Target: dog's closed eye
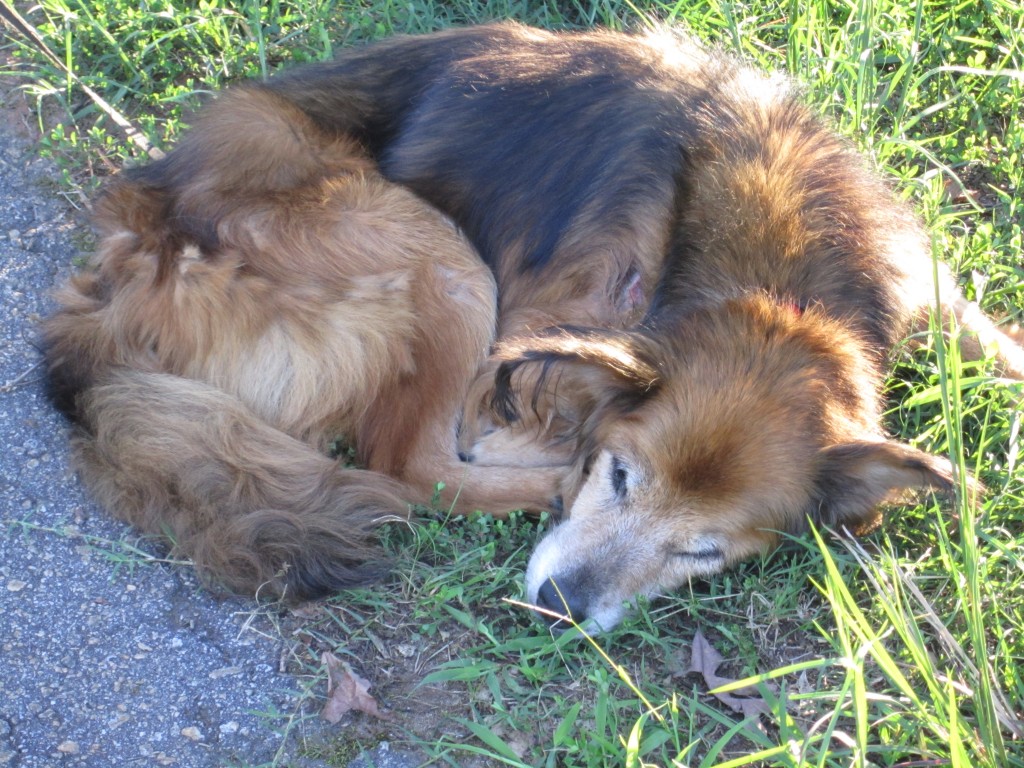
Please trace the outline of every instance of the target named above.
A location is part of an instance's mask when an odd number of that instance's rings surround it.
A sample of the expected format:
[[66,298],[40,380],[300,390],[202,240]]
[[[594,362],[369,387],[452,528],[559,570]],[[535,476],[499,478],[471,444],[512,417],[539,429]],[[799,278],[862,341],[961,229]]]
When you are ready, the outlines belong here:
[[628,471],[622,461],[617,457],[613,457],[611,464],[611,482],[617,498],[621,500],[625,498],[628,490],[627,484],[628,476]]

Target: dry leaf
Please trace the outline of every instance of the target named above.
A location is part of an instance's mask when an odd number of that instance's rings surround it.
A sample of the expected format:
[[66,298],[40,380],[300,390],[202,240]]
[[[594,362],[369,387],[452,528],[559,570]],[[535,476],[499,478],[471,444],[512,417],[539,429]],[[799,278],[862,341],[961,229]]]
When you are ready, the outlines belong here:
[[797,680],[796,687],[797,692],[801,694],[810,694],[814,689],[809,680],[808,675],[806,670],[803,670],[800,674]]
[[322,604],[314,602],[308,602],[291,606],[287,609],[291,615],[303,620],[314,620],[320,618],[326,611]]
[[724,660],[720,653],[708,642],[701,632],[697,630],[692,645],[690,667],[690,671],[704,676],[709,688],[717,687],[709,681],[709,676],[714,678],[716,669]]
[[360,711],[381,719],[388,719],[388,715],[380,710],[375,700],[369,693],[370,684],[354,672],[349,664],[330,653],[324,652],[321,659],[328,672],[327,702],[321,712],[321,717],[334,725],[347,713],[353,710]]
[[714,695],[721,703],[730,708],[734,712],[743,714],[745,718],[756,718],[762,714],[767,715],[771,713],[771,708],[762,697],[743,697],[735,696],[730,693],[719,693]]
[[[695,635],[692,648],[690,671],[702,675],[709,691],[735,682],[735,679],[719,676],[717,670],[724,660],[720,653],[709,643],[699,630]],[[767,702],[759,695],[755,686],[748,686],[723,693],[712,693],[721,703],[737,713],[742,713],[745,718],[751,719],[756,723],[759,715],[771,713],[771,709]]]

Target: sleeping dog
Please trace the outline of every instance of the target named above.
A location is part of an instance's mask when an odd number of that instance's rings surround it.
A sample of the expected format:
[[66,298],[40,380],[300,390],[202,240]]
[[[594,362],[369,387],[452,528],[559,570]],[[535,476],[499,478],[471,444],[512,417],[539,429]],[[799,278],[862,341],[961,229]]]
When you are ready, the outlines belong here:
[[[89,268],[61,291],[61,308],[45,325],[54,400],[77,422],[75,444],[82,475],[100,502],[147,531],[167,534],[213,584],[297,600],[319,597],[376,575],[375,527],[409,515],[408,502],[429,502],[443,481],[442,501],[459,511],[564,508],[561,522],[538,544],[527,573],[528,599],[540,607],[610,629],[635,595],[667,590],[756,554],[813,521],[859,529],[874,525],[879,504],[904,489],[952,489],[951,463],[887,438],[880,424],[880,395],[891,349],[926,321],[936,293],[928,241],[915,217],[853,150],[799,101],[790,84],[674,34],[553,33],[503,24],[384,41],[221,94],[167,158],[115,178],[95,209],[100,246]],[[964,351],[995,350],[1004,374],[1024,379],[1024,350],[963,298],[944,271],[938,289],[944,311],[971,332]],[[354,446],[359,468],[344,467],[324,454],[339,435]]]

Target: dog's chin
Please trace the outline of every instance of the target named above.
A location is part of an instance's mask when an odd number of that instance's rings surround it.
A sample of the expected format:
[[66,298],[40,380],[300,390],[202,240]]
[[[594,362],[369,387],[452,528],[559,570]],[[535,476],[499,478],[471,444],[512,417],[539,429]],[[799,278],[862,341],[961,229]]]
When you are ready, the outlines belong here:
[[594,614],[587,618],[580,627],[583,631],[591,635],[599,634],[610,631],[620,624],[627,615],[632,604],[632,600],[623,600],[616,605],[598,609]]

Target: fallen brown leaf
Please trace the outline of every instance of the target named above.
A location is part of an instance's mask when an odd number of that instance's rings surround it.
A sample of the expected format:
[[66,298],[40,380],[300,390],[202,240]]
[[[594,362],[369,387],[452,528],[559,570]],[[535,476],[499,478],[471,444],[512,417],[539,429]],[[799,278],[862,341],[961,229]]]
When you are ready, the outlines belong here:
[[288,611],[291,615],[304,620],[312,620],[317,619],[324,615],[326,611],[322,604],[312,602],[308,602],[289,607]]
[[701,675],[713,696],[734,712],[743,714],[745,718],[752,719],[756,725],[758,716],[762,714],[770,714],[771,708],[754,686],[747,686],[722,693],[714,693],[715,689],[734,683],[736,679],[717,675],[717,668],[725,661],[722,656],[699,631],[695,635],[692,647],[690,671]]
[[730,708],[734,712],[743,714],[745,718],[752,719],[756,719],[760,714],[769,715],[772,710],[766,701],[761,696],[753,697],[742,697],[734,696],[729,693],[715,693],[714,695],[721,703]]
[[327,693],[327,701],[320,714],[322,718],[335,725],[347,713],[354,710],[363,712],[381,719],[388,719],[388,715],[380,710],[376,701],[369,693],[370,684],[354,672],[348,663],[325,651],[320,658],[328,672]]

